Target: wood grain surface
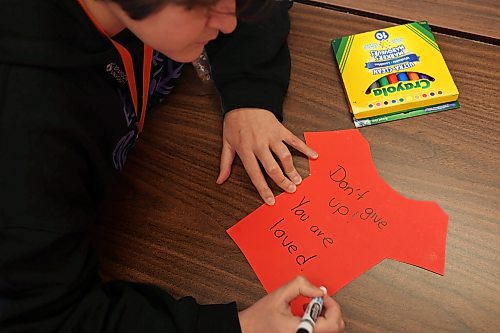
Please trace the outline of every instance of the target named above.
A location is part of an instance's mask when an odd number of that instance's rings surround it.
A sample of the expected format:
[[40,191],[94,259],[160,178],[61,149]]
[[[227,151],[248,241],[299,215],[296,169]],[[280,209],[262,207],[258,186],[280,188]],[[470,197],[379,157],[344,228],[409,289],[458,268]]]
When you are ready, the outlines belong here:
[[450,30],[459,35],[476,35],[477,38],[484,37],[488,40],[493,40],[497,46],[500,41],[500,2],[497,0],[482,0],[478,1],[462,0],[453,0],[449,1],[441,0],[400,1],[394,0],[365,0],[361,1],[347,0],[299,0],[297,1],[320,5],[325,4],[360,15],[366,16],[385,17],[389,20],[396,21],[402,20],[413,21],[427,20],[432,27],[439,29]]
[[[500,332],[500,220],[498,214],[500,203],[500,147],[498,83],[500,79],[497,63],[500,47],[464,39],[435,34],[460,92],[462,108],[364,128],[360,130],[370,144],[375,164],[380,174],[395,190],[412,199],[436,201],[449,216],[445,275],[441,276],[413,266],[385,259],[333,296],[342,306],[348,332]],[[200,82],[189,65],[185,73],[174,94],[148,116],[143,134],[138,141],[113,192],[103,207],[95,233],[96,246],[100,252],[102,276],[106,279],[123,279],[158,284],[177,297],[192,295],[201,303],[220,303],[236,301],[242,310],[264,296],[265,292],[245,258],[225,231],[262,204],[239,160],[235,162],[231,178],[223,185],[216,185],[222,131],[219,99],[212,85]],[[291,82],[285,105],[285,125],[301,138],[306,131],[321,131],[353,128],[341,82],[329,44],[332,38],[384,27],[390,23],[296,3],[291,12],[292,28],[289,40],[293,64]],[[295,153],[294,160],[299,171],[305,177],[308,173],[307,159]],[[275,194],[281,193],[274,185]]]

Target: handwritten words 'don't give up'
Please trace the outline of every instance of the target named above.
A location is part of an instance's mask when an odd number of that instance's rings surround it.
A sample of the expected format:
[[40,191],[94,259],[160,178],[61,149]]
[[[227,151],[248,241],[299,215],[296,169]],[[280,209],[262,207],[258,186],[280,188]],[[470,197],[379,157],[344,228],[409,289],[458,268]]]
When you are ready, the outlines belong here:
[[445,243],[448,217],[436,203],[406,199],[390,188],[378,174],[373,163],[368,143],[357,130],[306,133],[307,143],[319,153],[319,159],[309,161],[311,175],[305,179],[294,194],[283,193],[279,195],[274,206],[263,205],[228,230],[229,234],[241,249],[263,285],[268,292],[274,290],[298,275],[303,275],[316,285],[324,285],[330,292],[334,293],[383,259],[390,258],[421,267],[440,274],[444,274]]

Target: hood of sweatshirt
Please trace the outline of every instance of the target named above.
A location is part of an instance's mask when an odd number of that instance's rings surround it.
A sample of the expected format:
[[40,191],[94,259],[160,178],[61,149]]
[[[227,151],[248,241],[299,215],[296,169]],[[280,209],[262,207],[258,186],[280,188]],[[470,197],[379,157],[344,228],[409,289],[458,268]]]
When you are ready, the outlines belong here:
[[24,65],[53,68],[66,68],[85,67],[101,63],[117,54],[111,43],[103,36],[96,29],[76,0],[2,0],[0,15],[0,63],[15,65]]

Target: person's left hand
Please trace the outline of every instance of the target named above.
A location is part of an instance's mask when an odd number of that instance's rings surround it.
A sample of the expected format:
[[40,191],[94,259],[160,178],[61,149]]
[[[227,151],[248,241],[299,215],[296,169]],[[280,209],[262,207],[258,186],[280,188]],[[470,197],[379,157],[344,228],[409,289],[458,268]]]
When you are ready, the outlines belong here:
[[[292,156],[286,144],[305,154],[309,158],[317,159],[318,154],[282,125],[271,112],[263,109],[247,108],[240,108],[228,112],[225,116],[223,128],[223,142],[220,165],[220,172],[216,183],[221,184],[229,178],[233,161],[237,152],[250,178],[263,200],[269,205],[273,205],[275,201],[274,195],[267,183],[259,165],[261,163],[266,172],[275,183],[286,192],[293,193],[296,189],[296,185],[300,184],[302,180],[294,166]],[[273,153],[281,163],[281,168]]]

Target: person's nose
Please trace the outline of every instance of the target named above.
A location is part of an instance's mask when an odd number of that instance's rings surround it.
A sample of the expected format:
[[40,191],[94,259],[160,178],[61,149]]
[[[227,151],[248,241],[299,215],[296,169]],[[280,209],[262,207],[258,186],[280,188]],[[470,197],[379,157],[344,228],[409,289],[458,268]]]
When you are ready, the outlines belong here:
[[209,27],[217,30],[225,34],[228,34],[234,31],[237,25],[237,19],[235,13],[214,13],[210,18],[208,25]]
[[228,34],[234,31],[237,25],[236,8],[236,0],[218,0],[217,5],[213,9],[208,25],[212,28],[217,30],[225,34]]

